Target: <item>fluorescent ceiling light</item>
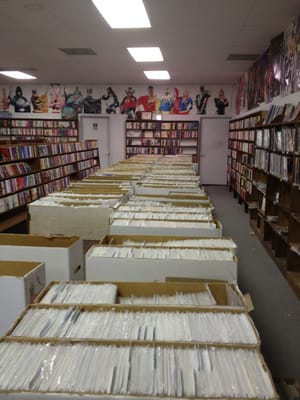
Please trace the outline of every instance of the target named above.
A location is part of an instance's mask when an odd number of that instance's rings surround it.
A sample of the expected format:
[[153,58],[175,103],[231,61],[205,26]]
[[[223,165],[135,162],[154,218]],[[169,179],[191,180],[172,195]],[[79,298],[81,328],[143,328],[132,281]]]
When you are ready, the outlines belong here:
[[166,80],[170,79],[170,75],[169,75],[168,71],[144,71],[145,74],[148,79],[153,79]]
[[16,79],[37,79],[36,77],[22,72],[20,71],[0,71],[0,74]]
[[133,58],[136,62],[156,62],[163,61],[163,57],[161,51],[159,47],[129,47],[131,48],[127,48],[127,49]]
[[92,0],[92,1],[98,10],[107,22],[112,28],[150,28],[151,24],[142,0],[132,0],[128,1],[122,0]]

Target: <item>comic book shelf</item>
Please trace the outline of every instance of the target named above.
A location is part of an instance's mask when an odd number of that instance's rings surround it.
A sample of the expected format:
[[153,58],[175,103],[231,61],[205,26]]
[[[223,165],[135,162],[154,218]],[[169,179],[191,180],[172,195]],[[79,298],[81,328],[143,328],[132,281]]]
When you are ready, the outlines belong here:
[[255,131],[257,124],[259,124],[262,118],[262,113],[258,112],[243,118],[234,119],[230,121],[229,128],[228,153],[227,168],[227,181],[229,188],[233,193],[234,197],[238,199],[239,203],[244,204],[246,211],[248,208],[252,192],[253,169],[254,155]]
[[[266,117],[257,113],[239,120],[231,121],[229,137],[228,172],[228,186],[245,205],[250,212],[250,222],[251,226],[273,259],[296,292],[300,297],[300,122],[297,118],[291,121],[285,121],[283,114],[276,117],[270,122],[266,123]],[[250,156],[242,151],[246,142],[251,149]],[[249,131],[248,124],[252,120],[252,127]],[[242,182],[247,181],[246,187]]]
[[23,141],[56,142],[68,142],[73,141],[75,142],[79,140],[78,129],[78,124],[76,120],[43,119],[0,118],[0,141],[12,141],[16,142]]
[[52,192],[60,190],[69,185],[71,180],[76,180],[81,179],[89,175],[100,167],[98,149],[96,141],[53,143],[34,143],[30,142],[3,144],[0,145],[0,231],[8,230],[11,227],[27,220],[27,204]]
[[152,154],[171,155],[182,154],[191,155],[194,163],[198,162],[199,125],[199,121],[173,121],[141,120],[134,120],[130,121],[126,121],[126,159],[136,154]]

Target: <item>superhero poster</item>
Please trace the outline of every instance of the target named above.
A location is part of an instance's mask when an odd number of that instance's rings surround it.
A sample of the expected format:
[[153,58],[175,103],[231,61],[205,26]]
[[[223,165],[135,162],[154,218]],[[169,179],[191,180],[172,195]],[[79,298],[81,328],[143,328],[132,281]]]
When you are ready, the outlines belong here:
[[298,22],[297,20],[293,20],[287,28],[284,33],[284,37],[282,57],[282,65],[281,88],[281,95],[286,96],[292,93],[294,93],[297,80],[296,78],[297,54],[297,44],[296,37]]

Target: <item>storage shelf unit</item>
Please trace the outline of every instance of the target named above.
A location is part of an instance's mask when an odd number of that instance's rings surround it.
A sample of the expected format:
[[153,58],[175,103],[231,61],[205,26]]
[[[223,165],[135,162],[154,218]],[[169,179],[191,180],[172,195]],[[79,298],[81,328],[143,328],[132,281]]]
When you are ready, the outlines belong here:
[[43,119],[0,119],[0,141],[7,141],[18,142],[22,141],[43,142],[74,142],[78,141],[78,132],[77,121],[73,120]]
[[244,204],[246,209],[248,208],[252,191],[253,169],[254,150],[255,132],[255,127],[261,120],[263,113],[259,112],[250,115],[244,118],[235,119],[230,121],[229,132],[228,152],[227,173],[227,182],[230,190],[233,191],[234,197],[238,198],[239,202]]
[[[252,157],[253,161],[252,172],[252,178],[249,184],[253,189],[247,193],[246,203],[250,211],[250,225],[263,243],[265,247],[280,269],[283,274],[294,288],[299,287],[300,281],[300,171],[300,122],[296,120],[287,122],[282,121],[277,117],[275,121],[270,123],[264,123],[260,117],[260,123],[256,123],[252,131],[253,147]],[[241,146],[240,142],[232,138],[243,123],[248,119],[254,118],[259,114],[254,114],[239,120],[240,126],[230,125],[236,129],[230,130],[228,166],[228,184],[231,189],[236,191],[239,197],[237,178],[239,169],[233,167],[239,162],[239,151],[234,148]],[[235,150],[236,158],[231,155]],[[233,120],[232,124],[237,123]]]
[[89,175],[100,167],[97,143],[96,141],[86,141],[84,142],[54,143],[50,144],[18,144],[0,145],[0,214],[1,218],[0,231],[7,229],[15,224],[23,221],[27,219],[26,206],[27,204],[49,193],[60,190],[69,185],[71,179],[81,179]]
[[126,121],[126,159],[136,154],[150,154],[173,155],[180,154],[187,155],[191,155],[194,163],[198,161],[199,122],[200,121],[172,121],[136,120],[134,121]]

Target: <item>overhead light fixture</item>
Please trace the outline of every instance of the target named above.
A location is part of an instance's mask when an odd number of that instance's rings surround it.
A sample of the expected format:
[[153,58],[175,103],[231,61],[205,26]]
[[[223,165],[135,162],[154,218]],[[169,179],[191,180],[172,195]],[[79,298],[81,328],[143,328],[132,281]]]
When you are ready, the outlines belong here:
[[149,18],[142,0],[130,0],[129,2],[124,0],[92,0],[92,1],[105,20],[106,20],[110,27],[115,29],[119,28],[123,29],[136,28],[150,28],[151,26]]
[[25,73],[20,71],[0,71],[0,74],[16,79],[27,80],[33,79],[37,79],[36,77]]
[[136,62],[156,62],[163,61],[163,57],[161,51],[159,47],[130,47],[126,49],[128,50],[128,51]]
[[169,75],[168,71],[144,71],[144,73],[148,79],[164,80],[168,80],[170,79],[170,75]]

